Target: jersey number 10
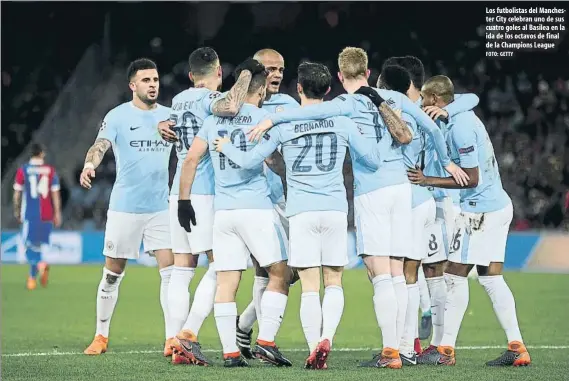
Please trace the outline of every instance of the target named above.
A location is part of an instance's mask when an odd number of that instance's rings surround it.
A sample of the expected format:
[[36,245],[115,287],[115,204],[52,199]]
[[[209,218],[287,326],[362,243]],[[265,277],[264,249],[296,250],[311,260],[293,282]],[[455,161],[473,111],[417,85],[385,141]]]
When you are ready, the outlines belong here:
[[[246,137],[243,131],[238,128],[231,133],[230,138],[232,144],[234,144],[238,135],[239,137],[239,144],[238,148],[245,153],[247,150],[246,141]],[[223,153],[219,153],[219,158],[220,170],[226,170],[226,157]],[[227,159],[230,167],[236,169],[240,168],[240,166],[231,161],[232,160]]]
[[37,175],[30,175],[28,178],[29,183],[30,195],[31,199],[36,199],[39,193],[43,199],[47,197],[49,192],[49,180],[47,176],[43,175],[35,176]]

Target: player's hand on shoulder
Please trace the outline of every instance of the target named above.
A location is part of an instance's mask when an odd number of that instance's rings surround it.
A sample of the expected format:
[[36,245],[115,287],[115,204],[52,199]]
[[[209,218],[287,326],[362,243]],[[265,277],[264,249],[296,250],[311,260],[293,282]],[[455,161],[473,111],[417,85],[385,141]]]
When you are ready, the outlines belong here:
[[173,143],[177,142],[178,140],[176,133],[171,128],[175,126],[175,122],[171,120],[166,120],[161,122],[158,125],[158,130],[161,137],[168,142]]
[[458,184],[462,186],[466,186],[467,185],[470,178],[469,177],[461,168],[452,162],[447,166],[446,165],[445,169],[454,179]]
[[95,178],[95,169],[88,166],[87,166],[83,168],[83,169],[80,176],[80,185],[85,188],[87,189],[91,189],[91,178]]
[[448,112],[445,110],[437,106],[425,106],[424,108],[423,106],[423,111],[431,118],[435,121],[437,118],[441,117],[445,119],[448,119]]
[[196,221],[195,212],[191,203],[191,200],[178,200],[178,220],[180,224],[187,232],[191,232],[191,225],[196,226]]
[[239,78],[240,75],[243,70],[248,70],[253,75],[255,75],[261,73],[265,71],[265,67],[258,61],[252,58],[248,58],[240,64],[239,64],[235,70],[234,74],[236,79]]
[[414,167],[416,168],[409,168],[407,169],[407,173],[409,181],[413,184],[420,185],[425,185],[426,181],[426,178],[423,173],[419,166]]
[[363,86],[356,90],[355,94],[358,94],[363,95],[369,98],[376,107],[379,107],[384,101],[384,99],[372,88],[368,86]]
[[264,119],[257,125],[246,134],[249,135],[249,141],[254,142],[260,142],[264,135],[266,131],[267,131],[273,127],[273,122],[269,119]]
[[231,142],[229,138],[230,137],[225,136],[223,137],[217,137],[214,141],[213,143],[216,151],[221,153],[224,145]]

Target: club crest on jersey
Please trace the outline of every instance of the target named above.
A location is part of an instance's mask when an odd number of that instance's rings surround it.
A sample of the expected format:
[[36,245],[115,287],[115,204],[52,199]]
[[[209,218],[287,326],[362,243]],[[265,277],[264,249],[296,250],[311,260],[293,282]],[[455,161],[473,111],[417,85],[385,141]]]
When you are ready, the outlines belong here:
[[113,251],[114,249],[114,243],[112,241],[108,240],[107,240],[105,244],[105,248],[109,251]]
[[275,110],[275,112],[280,112],[284,111],[284,107],[282,106],[277,106]]

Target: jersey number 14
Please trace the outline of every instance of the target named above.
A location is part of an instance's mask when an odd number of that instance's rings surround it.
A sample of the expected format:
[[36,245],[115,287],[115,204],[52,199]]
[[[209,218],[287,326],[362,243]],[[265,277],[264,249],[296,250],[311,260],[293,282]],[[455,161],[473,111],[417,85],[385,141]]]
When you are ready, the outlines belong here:
[[31,199],[36,199],[38,196],[38,194],[41,195],[41,198],[47,198],[49,191],[49,180],[47,176],[43,175],[35,176],[37,175],[30,175],[28,178],[29,183],[30,195]]

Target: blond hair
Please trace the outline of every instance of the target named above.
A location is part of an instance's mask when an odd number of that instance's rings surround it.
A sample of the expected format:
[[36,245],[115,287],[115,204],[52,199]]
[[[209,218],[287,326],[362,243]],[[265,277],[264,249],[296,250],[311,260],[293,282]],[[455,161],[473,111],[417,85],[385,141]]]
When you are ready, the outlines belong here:
[[442,75],[438,75],[430,78],[426,81],[422,87],[421,91],[430,94],[435,95],[441,98],[444,102],[448,104],[454,100],[454,86],[450,78],[446,76]]
[[368,67],[368,58],[367,53],[363,49],[354,47],[346,47],[340,52],[338,59],[338,64],[340,71],[342,75],[345,79],[355,79],[361,76],[365,77]]

